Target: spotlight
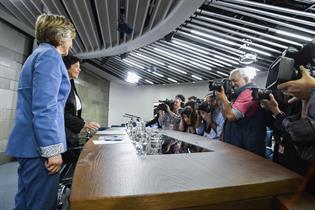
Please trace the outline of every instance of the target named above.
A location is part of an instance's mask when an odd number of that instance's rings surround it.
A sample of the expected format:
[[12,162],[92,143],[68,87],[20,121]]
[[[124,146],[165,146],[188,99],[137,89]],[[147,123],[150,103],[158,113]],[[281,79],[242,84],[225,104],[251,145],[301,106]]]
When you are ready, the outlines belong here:
[[172,33],[167,34],[164,38],[165,41],[170,42],[175,34],[175,32],[170,32]]
[[248,53],[245,54],[239,57],[239,63],[242,64],[248,65],[254,63],[252,62],[256,62],[257,58],[256,54]]
[[122,60],[127,58],[129,54],[127,53],[123,53],[118,56],[122,59]]

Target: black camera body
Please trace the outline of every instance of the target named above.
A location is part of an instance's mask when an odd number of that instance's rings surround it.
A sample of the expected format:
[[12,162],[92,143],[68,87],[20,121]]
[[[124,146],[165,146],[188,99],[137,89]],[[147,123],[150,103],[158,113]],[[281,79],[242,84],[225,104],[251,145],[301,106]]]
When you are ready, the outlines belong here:
[[158,104],[157,108],[158,112],[159,110],[166,111],[167,111],[167,106],[166,106],[167,104],[170,108],[170,110],[173,106],[174,102],[171,98],[171,100],[167,99],[165,100],[159,100],[160,104]]
[[225,94],[231,94],[233,91],[232,84],[231,86],[231,81],[227,79],[224,79],[220,81],[210,80],[209,83],[209,91],[221,91],[221,87],[223,87],[225,92]]
[[303,65],[305,68],[310,69],[310,73],[314,78],[315,74],[315,68],[314,70],[315,64],[315,38],[311,42],[305,45],[299,50],[293,47],[288,47],[283,56],[277,58],[269,68],[267,77],[266,88],[271,89],[276,89],[277,85],[291,80],[295,80],[301,78],[301,75],[299,70],[299,66]]
[[253,98],[253,100],[257,100],[255,101],[265,99],[269,100],[270,98],[269,96],[272,91],[268,89],[252,88],[251,87],[252,93],[253,94],[251,94]]
[[215,109],[215,107],[211,106],[211,104],[209,102],[202,99],[197,99],[196,102],[196,106],[195,104],[196,109],[200,111],[204,111],[208,113],[213,112]]

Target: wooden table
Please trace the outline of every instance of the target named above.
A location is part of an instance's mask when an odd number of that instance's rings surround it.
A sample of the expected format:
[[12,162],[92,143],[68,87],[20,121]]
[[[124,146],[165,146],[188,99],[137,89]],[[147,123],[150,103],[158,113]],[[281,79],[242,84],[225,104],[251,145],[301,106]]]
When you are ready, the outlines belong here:
[[[160,131],[168,136],[209,149],[214,151],[199,153],[138,156],[132,143],[96,145],[90,140],[85,146],[80,156],[75,172],[71,196],[71,210],[137,210],[160,209],[237,209],[249,209],[253,207],[263,210],[272,208],[275,202],[274,198],[278,195],[293,193],[301,183],[302,177],[268,160],[234,146],[219,141],[209,140],[199,136],[175,131]],[[92,139],[98,139],[97,135]]]

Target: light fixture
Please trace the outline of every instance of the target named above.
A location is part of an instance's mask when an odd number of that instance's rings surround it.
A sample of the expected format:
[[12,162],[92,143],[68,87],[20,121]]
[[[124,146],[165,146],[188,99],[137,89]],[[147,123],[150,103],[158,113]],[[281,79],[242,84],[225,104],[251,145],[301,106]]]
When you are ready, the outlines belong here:
[[172,41],[172,42],[178,45],[181,45],[182,46],[193,50],[204,54],[210,55],[210,53],[206,51],[193,47],[187,44],[185,44],[175,40]]
[[222,75],[225,76],[230,76],[228,74],[218,71],[216,71],[217,73]]
[[164,50],[157,48],[155,48],[153,49],[164,54],[166,54],[177,59],[181,60],[186,61],[186,59],[172,54]]
[[171,69],[174,70],[183,74],[187,74],[187,72],[183,71],[172,66],[167,66]]
[[136,74],[132,72],[128,72],[128,75],[126,81],[130,83],[137,83],[141,77],[140,77]]
[[192,76],[192,77],[198,80],[202,80],[203,79],[197,76],[193,75]]
[[192,34],[196,34],[204,37],[210,38],[210,39],[225,43],[233,46],[239,46],[239,44],[235,42],[234,42],[224,39],[208,34],[194,30],[190,30],[190,31]]
[[161,62],[154,59],[148,57],[139,53],[137,53],[135,54],[139,57],[141,57],[148,60],[161,65],[165,65],[165,64]]
[[251,53],[247,53],[239,57],[239,63],[244,64],[246,65],[251,64],[254,62],[256,62],[257,58],[256,54]]
[[127,58],[129,54],[126,52],[127,53],[123,53],[118,56],[122,59],[122,60]]
[[203,65],[193,61],[189,61],[189,63],[190,63],[197,66],[201,67],[208,70],[211,70],[211,68],[207,66]]
[[156,75],[158,76],[163,77],[164,77],[162,74],[155,72],[152,73]]
[[185,35],[183,36],[187,36],[190,37],[194,39],[197,39],[210,44],[214,46],[216,46],[216,48],[220,48],[222,49],[229,50],[234,53],[241,54],[245,54],[245,52],[241,50],[221,44],[205,39],[198,36],[195,36],[195,35],[184,32],[182,32],[180,33]]
[[130,65],[133,66],[140,67],[138,68],[144,69],[144,67],[129,60],[124,59],[124,63],[125,62]]
[[257,49],[243,45],[241,47],[242,49],[246,49],[250,51],[255,52],[259,54],[261,54],[267,56],[273,56],[271,54]]
[[169,78],[167,78],[168,80],[173,82],[176,83],[177,83],[177,81],[173,79]]
[[155,84],[149,80],[145,79],[145,83],[146,82],[150,84]]
[[312,41],[312,38],[299,35],[285,31],[276,29],[275,32],[279,34],[295,38],[307,41]]

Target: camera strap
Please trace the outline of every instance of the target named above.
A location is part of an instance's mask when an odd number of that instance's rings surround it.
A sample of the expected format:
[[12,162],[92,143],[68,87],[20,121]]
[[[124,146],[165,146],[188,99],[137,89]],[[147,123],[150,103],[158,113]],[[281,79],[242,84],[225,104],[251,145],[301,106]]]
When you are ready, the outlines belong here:
[[237,90],[232,94],[229,96],[229,101],[235,101],[240,94],[247,89],[255,88],[257,86],[253,83],[247,83],[247,84],[243,86]]

